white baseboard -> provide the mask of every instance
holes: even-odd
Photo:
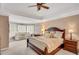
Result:
[[[6,48],[2,48],[1,51],[4,51],[8,49],[8,47]]]

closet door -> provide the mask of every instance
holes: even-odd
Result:
[[[8,16],[0,16],[0,48],[3,49],[8,48],[9,44],[9,20]]]

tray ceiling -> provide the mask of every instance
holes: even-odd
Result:
[[[2,10],[6,11],[8,13],[18,15],[27,17],[35,19],[47,19],[52,18],[57,16],[62,15],[75,11],[79,10],[79,4],[77,3],[50,3],[46,4],[51,8],[47,10],[48,9],[43,9],[43,8],[39,11],[38,12],[36,7],[29,7],[27,6],[34,5],[36,4],[34,3],[3,3],[1,4],[0,5],[0,10],[2,7]]]

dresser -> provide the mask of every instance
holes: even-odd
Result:
[[[76,54],[78,54],[78,49],[77,46],[78,48],[77,44],[78,46],[78,41],[76,40],[69,40],[65,39],[64,42],[64,50],[66,50],[72,52]]]

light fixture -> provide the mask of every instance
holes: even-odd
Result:
[[[45,26],[46,25],[42,24],[42,28],[41,29],[43,35],[45,32]]]

